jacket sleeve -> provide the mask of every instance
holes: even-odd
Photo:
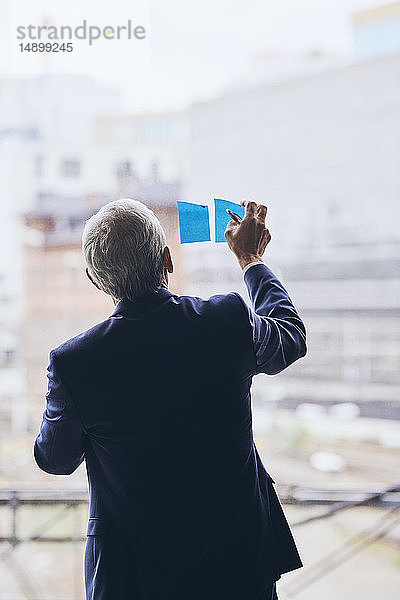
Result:
[[[83,427],[75,407],[62,382],[58,369],[55,352],[51,350],[47,376],[48,380],[48,390],[46,396],[46,405],[39,433],[34,444],[34,457],[38,466],[44,471],[53,474],[70,474],[75,471],[84,459],[84,446],[85,436]]]
[[[263,264],[256,264],[246,271],[244,278],[252,304],[251,309],[238,293],[247,314],[255,356],[255,374],[264,373],[271,375],[279,373],[298,359],[304,356],[307,352],[305,327],[296,310],[286,290],[269,268]]]

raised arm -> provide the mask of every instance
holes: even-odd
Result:
[[[53,474],[72,474],[84,459],[84,446],[85,436],[83,428],[75,407],[62,382],[57,365],[57,359],[53,350],[50,354],[50,362],[48,368],[48,390],[46,396],[46,408],[44,412],[39,434],[34,442],[34,457],[38,465],[43,471]]]
[[[272,375],[278,373],[306,354],[306,330],[286,290],[274,274],[262,261],[262,256],[271,238],[269,231],[265,226],[267,207],[250,202],[244,202],[246,209],[246,216],[240,224],[233,221],[229,221],[225,235],[229,246],[237,258],[244,272],[244,278],[252,303],[251,309],[238,294],[249,320],[256,362],[255,373],[264,373]]]

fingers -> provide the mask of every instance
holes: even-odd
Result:
[[[245,217],[251,216],[255,217],[264,222],[267,214],[267,207],[261,204],[257,204],[252,201],[243,200],[239,203],[246,208],[246,212]]]
[[[257,205],[255,202],[245,200],[241,202],[241,205],[245,207],[246,209],[245,218],[251,216],[255,216]]]
[[[261,204],[257,206],[257,214],[258,218],[264,222],[265,222],[266,217],[267,213],[267,207],[264,205]]]
[[[268,229],[265,229],[259,243],[258,253],[261,255],[263,254],[266,248],[270,242],[271,241],[271,237],[270,233]]]

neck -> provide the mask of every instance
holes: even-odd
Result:
[[[168,288],[168,273],[166,268],[164,268],[163,277],[163,278],[161,286],[166,288],[167,290]]]

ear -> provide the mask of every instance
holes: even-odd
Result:
[[[88,268],[86,268],[85,271],[88,278],[91,282],[97,289],[101,291],[101,289],[98,284],[94,281],[88,270]]]
[[[174,268],[171,255],[170,250],[168,246],[166,246],[164,250],[164,265],[167,270],[169,273],[173,273],[174,269]]]

